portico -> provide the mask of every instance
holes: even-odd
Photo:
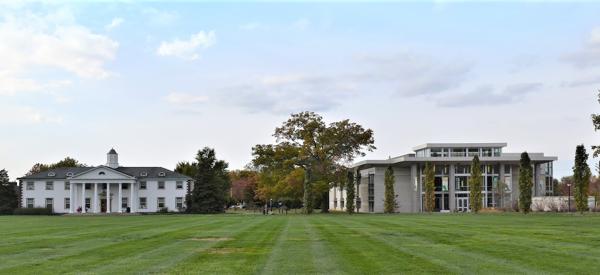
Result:
[[[70,185],[70,198],[69,196],[70,206],[69,213],[79,213],[78,209],[81,208],[81,213],[124,213],[129,207],[130,213],[135,213],[137,209],[135,205],[137,192],[136,179],[129,175],[117,171],[108,167],[101,166],[68,178]]]

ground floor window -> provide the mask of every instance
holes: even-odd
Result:
[[[122,199],[121,205],[122,203],[121,207],[123,208],[127,208],[128,206],[128,198],[124,197]]]
[[[182,209],[183,207],[183,198],[181,197],[176,197],[176,208],[178,209]]]
[[[146,209],[147,207],[147,198],[143,197],[140,197],[139,200],[139,208],[142,209]]]
[[[46,198],[45,202],[46,208],[53,209],[53,198]]]
[[[345,207],[345,202],[346,201],[342,200],[340,202],[340,207],[343,208]]]
[[[64,201],[64,208],[66,209],[70,209],[70,198],[65,198]]]
[[[368,177],[368,211],[370,212],[374,212],[374,174],[369,174]]]
[[[337,209],[337,204],[338,204],[336,199],[335,201],[334,199],[334,209]]]
[[[34,199],[32,198],[27,198],[26,201],[26,207],[29,208],[33,208],[34,206]]]
[[[85,198],[85,205],[86,209],[91,209],[91,198]]]
[[[157,200],[157,205],[158,209],[164,208],[165,206],[165,198],[163,197],[158,197]]]

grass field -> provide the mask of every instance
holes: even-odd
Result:
[[[517,214],[495,215],[362,215],[347,216],[338,214],[305,216],[300,215],[278,216],[244,215],[229,215],[113,216],[0,217],[0,274],[81,273],[180,273],[277,274],[322,273],[326,274],[405,273],[600,273],[600,215],[576,216],[552,214],[540,214],[525,216]]]

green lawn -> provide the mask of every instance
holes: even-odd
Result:
[[[304,216],[300,215],[274,216],[226,214],[220,215],[113,216],[0,217],[0,274],[81,273],[169,273],[288,274],[303,273],[344,274],[389,273],[600,273],[600,215],[581,216],[576,215],[538,214],[526,216],[518,214],[494,215],[364,215],[349,216],[340,214]]]

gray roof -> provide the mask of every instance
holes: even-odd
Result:
[[[134,177],[139,179],[152,178],[159,178],[159,173],[164,171],[165,176],[160,178],[178,179],[187,180],[191,180],[191,178],[176,172],[160,167],[119,167],[113,170],[115,170],[120,172]],[[72,167],[70,168],[57,168],[27,176],[19,178],[20,180],[39,179],[68,179],[67,173],[71,173],[74,175],[80,174],[97,167]],[[55,176],[49,176],[48,174],[52,172],[55,173]],[[145,176],[141,176],[144,174],[141,174],[145,172]],[[112,168],[106,167],[104,167],[110,169]]]
[[[466,148],[473,147],[477,148],[481,147],[485,148],[490,147],[506,147],[508,143],[504,143],[496,142],[494,143],[428,143],[413,147],[414,152],[415,151],[427,148]]]

